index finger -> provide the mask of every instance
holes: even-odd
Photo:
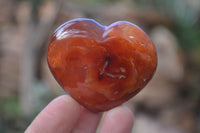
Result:
[[[54,100],[38,115],[27,129],[25,132],[26,133],[66,133],[70,132],[78,120],[80,115],[81,110],[81,106],[74,100],[69,96],[68,95],[64,95],[59,97]]]

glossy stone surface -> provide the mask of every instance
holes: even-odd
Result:
[[[157,56],[154,44],[146,34],[137,26],[126,21],[121,21],[114,23],[109,26],[103,26],[90,19],[76,19],[67,22],[62,25],[55,31],[50,40],[48,48],[47,58],[49,67],[55,78],[65,91],[69,94],[82,105],[94,112],[96,112],[108,110],[121,104],[135,95],[147,84],[154,74],[157,64]]]

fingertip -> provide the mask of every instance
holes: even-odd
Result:
[[[74,100],[71,96],[67,95],[62,95],[58,97],[52,101],[53,103],[53,101],[58,102],[62,101],[62,103],[63,101],[65,105],[66,103],[67,107],[69,105],[73,105],[73,108],[76,108],[76,110],[81,112],[81,107],[79,103]]]
[[[123,109],[124,113],[122,114],[126,114],[124,117],[130,118],[126,120],[129,120],[129,123],[133,125],[134,125],[134,115],[132,110],[128,107],[124,105],[122,105],[121,108],[122,111]]]
[[[66,132],[70,132],[78,120],[80,115],[81,110],[81,106],[74,100],[71,97],[67,95],[63,95],[56,98],[51,102],[47,105],[47,107],[40,112],[40,113],[35,119],[29,127],[27,128],[26,133],[33,132],[33,131],[37,133],[42,132],[54,133],[55,132],[59,133]]]
[[[72,131],[72,133],[95,133],[101,118],[102,114],[103,113],[95,113],[90,111],[84,107],[82,106],[81,110],[82,110],[78,121],[75,127]]]
[[[121,106],[119,106],[107,112],[108,117],[113,118],[111,117],[115,117],[117,119],[121,120],[125,120],[126,122],[127,123],[132,126],[133,126],[134,122],[134,117],[133,113],[127,106],[123,105]]]
[[[117,107],[107,112],[105,116],[104,117],[103,123],[102,124],[101,131],[100,133],[108,132],[123,133],[121,132],[126,133],[131,133],[132,131],[133,126],[134,122],[134,117],[133,113],[128,107],[124,106],[120,106],[118,107]]]

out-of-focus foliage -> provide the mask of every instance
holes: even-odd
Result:
[[[183,82],[181,86],[182,86],[184,95],[187,95],[191,100],[198,101],[200,96],[200,91],[199,87],[200,79],[200,1],[196,0],[132,0],[136,2],[137,2],[139,6],[147,8],[151,7],[155,9],[171,19],[172,25],[169,27],[174,34],[175,34],[178,39],[179,44],[184,51],[184,61],[186,62],[185,69],[185,75],[184,79],[187,82]]]
[[[158,11],[163,13],[163,15],[167,15],[168,16],[172,19],[173,23],[173,28],[175,29],[171,29],[177,34],[177,36],[179,39],[180,43],[179,43],[185,50],[190,49],[194,49],[198,47],[199,49],[200,45],[200,14],[200,2],[197,2],[193,0],[133,0],[135,1],[141,6],[146,8],[151,7],[155,8]]]

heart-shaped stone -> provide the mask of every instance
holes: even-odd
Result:
[[[146,34],[137,26],[126,21],[121,21],[114,23],[109,26],[103,26],[90,19],[76,19],[67,22],[60,26],[54,33],[50,40],[48,48],[47,58],[49,67],[55,78],[65,91],[69,94],[82,105],[94,112],[96,112],[108,110],[121,104],[135,95],[147,84],[154,74],[157,64],[157,56],[154,44]]]

